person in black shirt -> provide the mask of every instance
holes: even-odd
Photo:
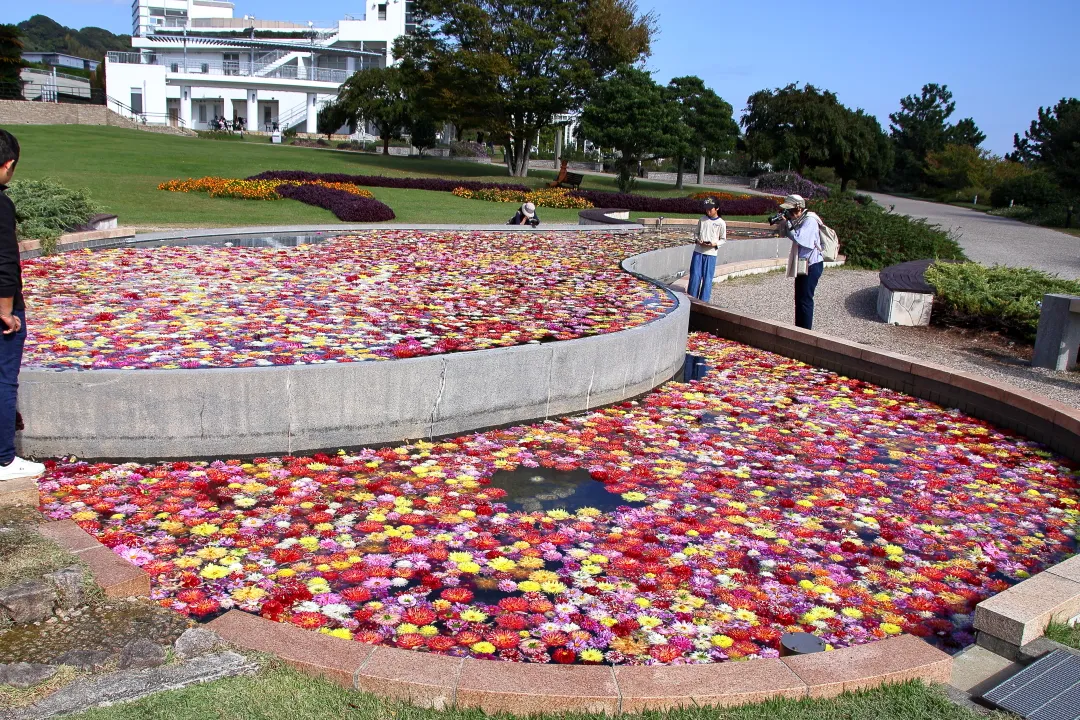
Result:
[[[525,202],[519,209],[511,220],[506,224],[511,225],[529,225],[536,228],[540,222],[539,216],[536,212],[536,207],[534,203],[530,202]]]
[[[15,136],[0,128],[0,328],[2,332],[0,336],[0,482],[18,478],[39,476],[45,471],[44,465],[19,458],[15,454],[15,437],[17,418],[17,398],[18,380],[26,334],[19,247],[16,235],[16,217],[14,204],[4,192],[13,175],[20,156],[20,147]]]

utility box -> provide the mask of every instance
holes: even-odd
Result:
[[[1040,317],[1032,362],[1032,366],[1058,370],[1077,370],[1078,356],[1080,349],[1080,297],[1056,294],[1048,294],[1043,297]]]

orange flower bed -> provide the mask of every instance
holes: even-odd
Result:
[[[199,179],[172,180],[161,183],[157,189],[174,192],[204,192],[215,198],[233,198],[267,200],[278,200],[283,198],[277,191],[278,187],[284,185],[313,185],[343,191],[365,198],[374,198],[373,194],[352,184],[320,181],[302,182],[274,180],[252,180],[211,177],[204,177]]]

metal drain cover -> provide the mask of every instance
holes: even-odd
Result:
[[[1012,712],[1030,720],[1080,720],[1080,657],[1063,650],[1055,650],[983,695],[983,699],[998,708]]]

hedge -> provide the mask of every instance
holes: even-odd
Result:
[[[932,265],[926,273],[926,279],[936,290],[932,319],[935,324],[950,325],[993,330],[1028,343],[1034,343],[1041,311],[1040,303],[1044,295],[1050,293],[1080,295],[1080,281],[1066,280],[1047,273],[1029,268],[999,266],[987,267],[973,262],[963,263],[940,263]]]

